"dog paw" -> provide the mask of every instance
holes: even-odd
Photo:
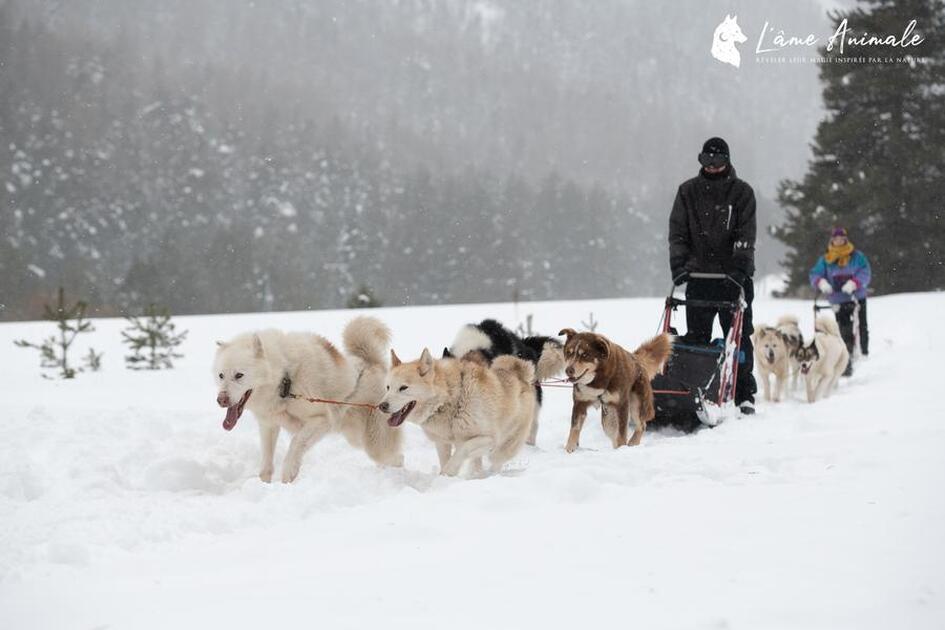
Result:
[[[449,462],[441,469],[441,475],[452,477],[456,477],[459,473],[460,467]]]
[[[577,450],[578,446],[577,442],[573,444],[569,443],[565,445],[565,449],[567,453],[572,453]]]
[[[292,467],[288,468],[284,468],[282,474],[282,483],[287,484],[291,483],[295,481],[298,475],[299,471],[299,467]]]
[[[271,483],[274,470],[270,468],[262,470],[259,474],[259,478],[262,482],[267,483]]]

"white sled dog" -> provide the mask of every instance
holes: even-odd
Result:
[[[533,364],[509,355],[498,356],[488,365],[478,362],[453,358],[434,360],[428,349],[424,349],[419,360],[403,363],[391,350],[392,366],[388,381],[388,390],[378,409],[390,415],[388,421],[391,427],[399,426],[408,419],[420,426],[436,447],[442,475],[455,476],[459,474],[465,462],[470,461],[473,474],[481,473],[481,456],[490,456],[491,472],[496,472],[522,449],[535,417],[535,369]]]
[[[259,425],[262,455],[259,478],[270,483],[273,473],[273,456],[280,429],[288,430],[293,436],[282,466],[282,481],[287,484],[297,478],[305,452],[332,430],[342,433],[351,445],[361,448],[378,464],[400,467],[403,463],[401,434],[387,425],[386,416],[369,407],[346,406],[297,400],[288,395],[373,404],[383,397],[387,373],[387,353],[391,334],[384,324],[375,318],[362,316],[351,320],[342,334],[347,357],[325,338],[310,333],[285,333],[274,329],[239,335],[228,342],[219,342],[213,369],[218,391],[217,403],[227,409],[223,429],[233,429],[245,407],[254,413]]]
[[[778,329],[768,326],[758,326],[751,337],[754,348],[755,364],[758,370],[763,389],[764,399],[770,402],[781,402],[784,385],[788,382],[790,370],[790,361],[789,350],[784,336]],[[774,392],[772,396],[770,380],[774,376]]]
[[[839,326],[832,315],[823,315],[816,318],[814,338],[809,345],[801,347],[797,353],[801,373],[805,379],[807,398],[808,402],[812,403],[828,396],[836,386],[849,360],[849,353],[840,335]]]
[[[804,344],[803,335],[799,326],[799,321],[797,317],[792,315],[785,315],[778,319],[776,326],[777,330],[781,333],[787,346],[790,365],[791,382],[789,391],[792,392],[796,391],[800,372],[800,367],[797,357],[797,352]]]

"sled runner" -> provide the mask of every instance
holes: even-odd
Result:
[[[666,299],[662,320],[662,332],[679,335],[672,324],[672,317],[679,307],[726,309],[733,312],[732,323],[726,339],[704,344],[687,335],[677,337],[671,357],[661,373],[652,380],[656,417],[648,424],[673,426],[686,431],[692,431],[703,425],[714,426],[723,420],[728,411],[734,411],[733,397],[738,369],[743,313],[746,306],[743,287],[727,274],[692,272],[689,278],[728,281],[739,287],[738,300],[691,300],[675,297],[675,285]]]

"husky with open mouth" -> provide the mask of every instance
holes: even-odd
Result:
[[[466,462],[470,461],[473,474],[480,473],[482,456],[489,455],[491,472],[496,472],[521,450],[534,420],[536,401],[534,389],[535,369],[532,363],[507,355],[497,357],[489,364],[453,358],[434,360],[428,349],[424,349],[420,359],[404,363],[391,351],[392,364],[386,393],[378,409],[388,415],[388,425],[398,427],[408,420],[420,426],[426,435],[436,446],[442,475],[457,476]]]
[[[803,346],[796,353],[802,375],[805,381],[807,401],[813,403],[828,396],[837,388],[839,380],[849,360],[849,353],[841,337],[839,327],[833,315],[820,315],[815,322],[815,334],[809,345]]]
[[[233,430],[244,410],[250,410],[258,421],[261,441],[262,458],[259,476],[265,483],[272,480],[275,445],[282,428],[294,435],[282,466],[282,481],[287,484],[297,477],[304,454],[324,436],[333,431],[341,432],[352,445],[363,449],[379,465],[402,466],[402,433],[387,425],[387,416],[368,406],[351,406],[309,402],[291,396],[373,404],[384,396],[387,371],[387,353],[391,334],[383,323],[373,317],[357,317],[347,325],[343,334],[345,355],[325,338],[314,334],[268,330],[240,335],[228,342],[219,342],[214,365],[214,376],[217,383],[217,403],[226,409],[223,429]]]
[[[564,449],[570,454],[578,448],[581,431],[590,407],[600,407],[603,430],[616,449],[624,445],[635,446],[641,443],[647,423],[655,417],[654,397],[651,381],[672,354],[673,336],[663,333],[647,341],[631,352],[603,335],[566,328],[558,334],[566,336],[564,355],[566,365],[565,372],[569,381],[573,383],[571,429]],[[628,440],[627,434],[631,420],[634,430]]]

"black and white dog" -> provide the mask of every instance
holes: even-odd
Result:
[[[563,344],[553,337],[541,336],[520,337],[497,321],[489,318],[477,324],[469,324],[460,329],[452,345],[443,350],[443,358],[452,357],[489,364],[498,356],[511,355],[533,363],[536,371],[536,378],[538,382],[557,376],[564,370]],[[537,402],[535,418],[526,443],[534,445],[536,441],[538,425],[538,415],[542,401],[542,387],[537,382],[535,387]]]

